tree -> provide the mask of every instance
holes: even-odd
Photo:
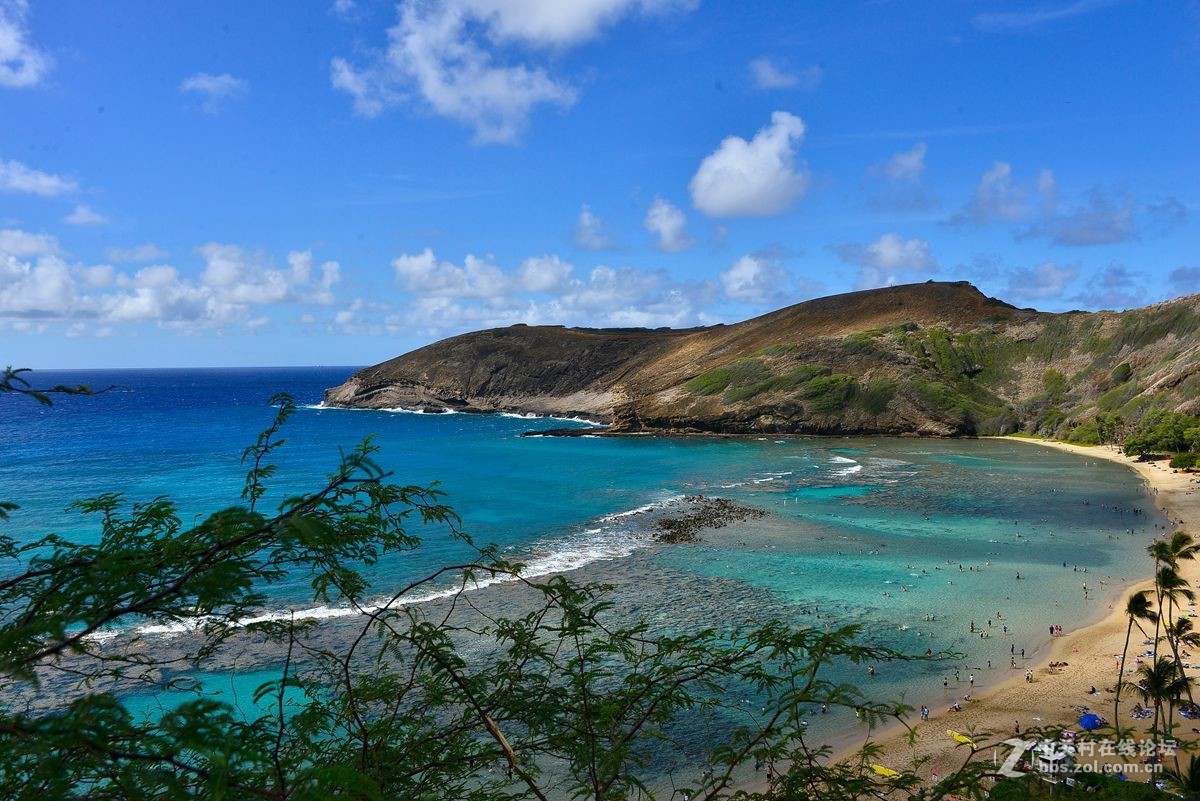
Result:
[[[1187,677],[1182,678],[1174,661],[1167,657],[1158,657],[1151,662],[1140,666],[1137,672],[1139,693],[1143,700],[1154,705],[1155,715],[1152,732],[1165,736],[1169,730],[1169,719],[1171,713],[1186,689],[1188,682]],[[1162,713],[1164,706],[1167,710],[1168,725],[1164,728],[1160,726],[1164,719]]]
[[[626,799],[649,792],[647,766],[674,748],[680,728],[716,716],[731,720],[708,753],[710,771],[672,778],[695,799],[728,797],[740,771],[756,759],[787,766],[780,783],[788,797],[846,799],[898,793],[931,800],[952,793],[980,796],[978,762],[936,788],[921,788],[912,772],[886,777],[866,769],[870,748],[853,763],[827,766],[828,749],[810,741],[804,724],[818,705],[853,710],[867,722],[904,718],[906,706],[874,700],[829,674],[832,665],[908,658],[889,649],[859,644],[853,625],[821,632],[770,622],[742,629],[665,634],[616,614],[602,586],[573,584],[561,576],[540,583],[523,577],[519,566],[472,542],[436,489],[391,484],[370,441],[345,454],[322,488],[283,499],[272,513],[263,512],[281,428],[295,407],[280,395],[275,421],[244,454],[248,469],[241,502],[186,525],[170,500],[130,503],[114,493],[75,504],[100,530],[99,542],[88,546],[49,535],[29,544],[0,539],[0,693],[0,796],[8,799],[87,798],[440,799],[579,798]],[[279,677],[258,687],[258,710],[248,717],[224,699],[199,692],[156,716],[136,715],[125,702],[130,688],[197,690],[187,673],[248,645],[278,666]],[[435,526],[472,547],[475,558],[431,572],[380,601],[368,571],[386,554],[405,554],[419,547],[418,525]],[[328,628],[287,616],[259,614],[273,584],[304,577],[314,601],[358,610],[357,625]],[[476,581],[506,577],[524,594],[522,614],[504,616],[461,593]],[[439,603],[408,603],[448,579],[460,589]],[[173,626],[184,632],[167,647],[145,631],[147,626]],[[739,700],[750,694],[764,712],[751,714]]]
[[[1155,619],[1156,615],[1151,605],[1148,591],[1143,590],[1133,593],[1126,602],[1125,614],[1127,618],[1127,632],[1119,664],[1118,677],[1114,698],[1114,725],[1120,726],[1119,703],[1124,683],[1125,667],[1132,629],[1136,625],[1141,630],[1141,622]]]

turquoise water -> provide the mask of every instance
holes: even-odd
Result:
[[[96,526],[64,508],[69,500],[118,489],[135,501],[166,495],[176,498],[185,518],[238,502],[242,478],[241,451],[273,416],[265,400],[277,390],[289,390],[303,405],[287,428],[275,497],[317,485],[336,463],[338,450],[373,434],[382,451],[379,460],[402,483],[439,483],[471,534],[527,561],[535,574],[573,568],[575,579],[612,582],[621,613],[645,617],[672,629],[783,617],[798,624],[858,623],[870,640],[916,652],[950,649],[966,652],[957,687],[948,665],[886,665],[872,681],[881,694],[941,702],[966,692],[969,671],[981,685],[1008,673],[1012,652],[1032,654],[1054,623],[1069,628],[1102,614],[1118,586],[1147,572],[1144,546],[1162,523],[1134,474],[1116,465],[1013,442],[894,439],[638,439],[519,437],[520,432],[584,424],[500,417],[315,409],[323,389],[345,380],[349,367],[263,370],[177,370],[39,374],[40,383],[118,384],[118,389],[93,398],[64,398],[50,410],[11,396],[0,399],[0,497],[22,503],[6,529],[22,538],[53,531],[84,541],[96,536]],[[730,497],[772,512],[767,518],[706,533],[698,544],[658,547],[649,541],[632,510],[694,492]],[[465,554],[462,545],[431,528],[421,549],[383,564],[374,576],[382,593]],[[280,587],[279,607],[304,607],[303,586]],[[246,688],[267,676],[258,665],[243,680]],[[503,586],[476,591],[502,600]],[[991,637],[970,633],[971,623]]]

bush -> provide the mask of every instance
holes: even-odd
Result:
[[[1101,439],[1095,421],[1087,421],[1074,428],[1067,437],[1068,442],[1081,445],[1100,445]]]
[[[857,401],[866,411],[877,415],[882,413],[887,409],[888,405],[897,392],[897,386],[896,381],[886,378],[872,380],[866,388],[859,394]]]
[[[1192,452],[1180,453],[1175,455],[1170,462],[1170,467],[1180,469],[1193,469],[1200,465],[1200,453]]]
[[[811,380],[815,377],[830,374],[829,368],[822,365],[798,365],[782,375],[774,375],[762,380],[743,385],[733,380],[724,397],[725,404],[736,403],[753,397],[765,392],[784,391],[793,389]]]
[[[853,400],[861,388],[855,377],[845,374],[832,374],[815,378],[802,387],[800,394],[809,401],[814,412],[827,415],[833,414]]]
[[[1147,414],[1139,423],[1131,436],[1124,441],[1123,447],[1126,454],[1135,455],[1154,453],[1176,453],[1200,450],[1200,418],[1180,413],[1160,409]]]

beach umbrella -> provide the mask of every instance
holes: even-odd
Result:
[[[947,730],[946,734],[958,742],[974,747],[975,747],[975,742],[968,737],[953,730]]]
[[[1093,713],[1089,713],[1081,716],[1078,722],[1079,726],[1084,729],[1090,731],[1100,728],[1103,724],[1102,719],[1097,715]]]
[[[883,766],[876,764],[869,765],[873,771],[882,776],[890,778],[902,775],[898,772]]]

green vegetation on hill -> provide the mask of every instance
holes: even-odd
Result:
[[[820,365],[809,364],[813,348],[802,342],[782,342],[757,349],[753,357],[737,359],[692,378],[683,387],[694,395],[719,396],[724,405],[764,406],[792,396],[814,415],[828,419],[857,410],[881,417],[911,405],[961,434],[1003,434],[1021,431],[1089,445],[1121,441],[1146,414],[1200,397],[1200,372],[1186,377],[1175,392],[1148,394],[1146,377],[1185,363],[1184,348],[1165,345],[1200,341],[1200,315],[1183,303],[1109,316],[1083,313],[1038,316],[1021,329],[1011,330],[1004,317],[990,318],[971,330],[958,330],[943,324],[924,326],[910,321],[863,330],[823,344]]]

